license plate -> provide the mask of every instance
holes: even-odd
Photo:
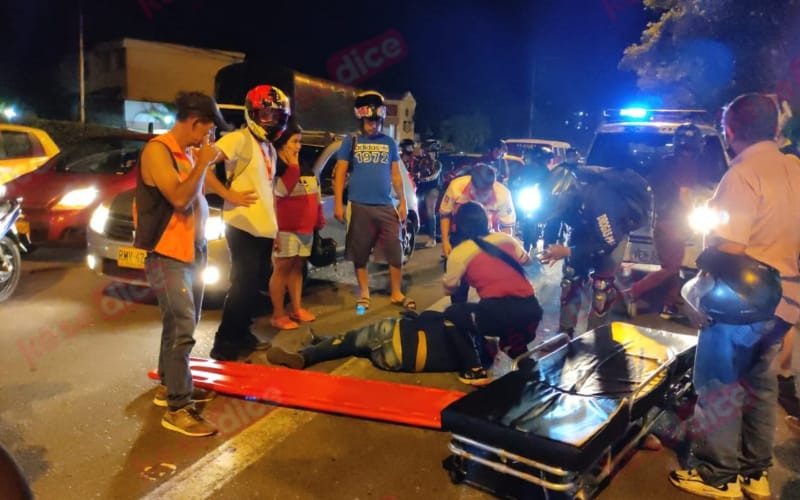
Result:
[[[642,264],[659,264],[653,245],[635,244],[631,244],[629,256],[631,262]]]
[[[123,267],[137,269],[144,269],[145,260],[147,256],[147,252],[144,250],[132,247],[118,247],[117,263],[119,267]]]
[[[18,233],[24,235],[29,236],[30,234],[30,224],[28,221],[22,220],[17,220],[15,224],[16,229]]]

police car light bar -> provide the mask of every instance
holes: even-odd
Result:
[[[634,121],[690,121],[705,122],[710,121],[709,113],[701,109],[655,109],[635,107],[630,108],[612,109],[607,109],[603,111],[603,117],[606,122],[633,120]]]

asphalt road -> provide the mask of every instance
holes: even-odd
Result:
[[[222,396],[207,405],[204,413],[221,428],[218,436],[204,439],[187,438],[160,428],[161,410],[151,404],[155,385],[145,375],[157,360],[160,323],[157,306],[147,299],[146,289],[109,289],[107,280],[97,277],[84,266],[82,252],[42,250],[24,262],[22,281],[16,295],[0,309],[0,440],[20,462],[39,499],[123,498],[372,498],[385,500],[407,498],[488,498],[484,493],[464,485],[453,485],[440,464],[447,456],[447,433],[273,406]],[[349,264],[314,273],[306,292],[306,303],[319,317],[313,328],[320,334],[338,333],[399,312],[388,301],[388,274],[379,268],[372,277],[373,305],[364,317],[354,314],[355,280]],[[665,473],[678,465],[674,450],[638,452],[603,492],[600,498],[689,498],[668,485]],[[312,369],[350,376],[468,391],[452,374],[394,374],[375,370],[366,359],[324,362]],[[789,434],[780,421],[777,430],[776,464],[770,475],[776,498],[800,498],[800,437]],[[406,289],[422,309],[436,304],[441,299],[439,249],[419,249],[406,271]],[[559,269],[554,268],[535,273],[534,282],[546,315],[539,334],[543,339],[556,329]],[[206,310],[197,331],[194,354],[206,357],[220,318],[220,310]],[[296,348],[307,334],[302,330],[277,334],[268,326],[267,309],[254,327],[257,334],[285,347]],[[634,320],[637,324],[690,333],[689,327],[646,314]],[[262,354],[255,354],[253,362],[267,362]]]

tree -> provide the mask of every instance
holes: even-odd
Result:
[[[764,0],[752,1],[730,0],[644,0],[645,7],[660,14],[660,18],[646,27],[639,43],[627,47],[620,63],[620,69],[634,71],[637,75],[637,84],[642,92],[662,96],[666,106],[695,106],[715,108],[741,93],[755,91],[774,92],[778,89],[787,96],[796,94],[800,80],[793,78],[791,69],[795,60],[800,61],[800,50],[792,48],[794,34],[798,26],[796,19],[800,0]],[[799,104],[795,98],[793,108]]]
[[[490,138],[491,130],[489,120],[485,114],[478,112],[474,112],[470,114],[462,114],[454,115],[442,121],[439,127],[442,140],[452,143],[458,150],[471,152],[480,151]]]

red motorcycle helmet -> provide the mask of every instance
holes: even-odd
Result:
[[[250,90],[246,95],[245,104],[245,116],[248,127],[253,134],[261,141],[274,141],[280,137],[286,128],[291,112],[289,98],[278,87],[267,85],[259,85]]]

